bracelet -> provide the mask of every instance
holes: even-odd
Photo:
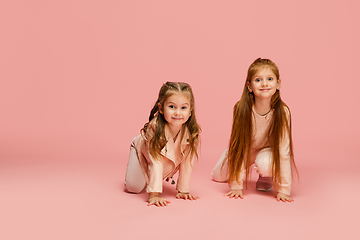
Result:
[[[178,191],[178,193],[187,194],[189,194],[189,192],[182,192]]]

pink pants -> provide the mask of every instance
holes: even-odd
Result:
[[[258,153],[252,164],[256,164],[255,165],[254,169],[258,172],[257,173],[263,177],[271,177],[272,173],[272,152],[270,148],[265,148],[258,152]],[[221,182],[225,182],[228,180],[227,177],[228,170],[227,169],[227,165],[226,163],[222,169],[223,162],[227,159],[227,156],[228,150],[225,150],[216,164],[212,172],[213,179],[216,181]],[[243,181],[245,177],[244,174],[240,175],[244,175],[238,180]]]
[[[146,180],[142,169],[138,158],[137,151],[135,147],[135,141],[136,137],[132,140],[130,147],[130,152],[125,179],[125,184],[127,191],[131,192],[132,193],[139,193],[145,188],[146,184]]]

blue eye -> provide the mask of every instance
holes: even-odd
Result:
[[[269,77],[268,80],[269,81],[273,80],[273,78],[271,77]]]
[[[255,79],[256,82],[260,82],[262,80],[258,78]]]
[[[174,108],[174,106],[172,105],[170,105],[169,108]]]
[[[187,107],[185,106],[183,106],[182,109],[187,109]]]

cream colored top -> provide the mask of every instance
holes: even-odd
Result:
[[[187,154],[190,148],[188,140],[189,136],[189,132],[187,127],[181,140],[182,133],[181,131],[175,141],[173,139],[167,126],[165,126],[165,130],[166,144],[161,151],[161,159],[157,160],[152,157],[149,151],[149,140],[154,136],[156,118],[154,118],[149,124],[145,135],[140,134],[135,141],[135,147],[136,147],[140,163],[144,173],[147,184],[146,191],[149,192],[162,192],[162,184],[164,179],[171,177],[177,172],[179,171],[179,175],[177,181],[176,189],[181,192],[190,192],[190,182],[194,161],[194,156],[192,159],[188,159],[190,154]]]
[[[271,120],[273,116],[273,110],[267,114],[263,116],[258,114],[253,110],[252,119],[253,130],[253,134],[251,154],[251,163],[253,164],[259,151],[265,148],[270,147],[268,143],[268,134]],[[290,145],[289,136],[287,131],[280,144],[280,170],[281,184],[277,187],[279,192],[290,195],[291,187],[291,174],[290,151]],[[240,172],[238,179],[240,184],[235,181],[230,183],[230,189],[243,189],[243,183],[246,176],[246,172],[244,168]],[[290,112],[286,107],[285,110],[290,120]]]

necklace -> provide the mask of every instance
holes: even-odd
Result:
[[[254,112],[260,116],[265,116],[271,112],[269,111],[273,110],[270,108],[270,110],[264,114],[260,114],[255,111],[255,110],[254,108]]]

